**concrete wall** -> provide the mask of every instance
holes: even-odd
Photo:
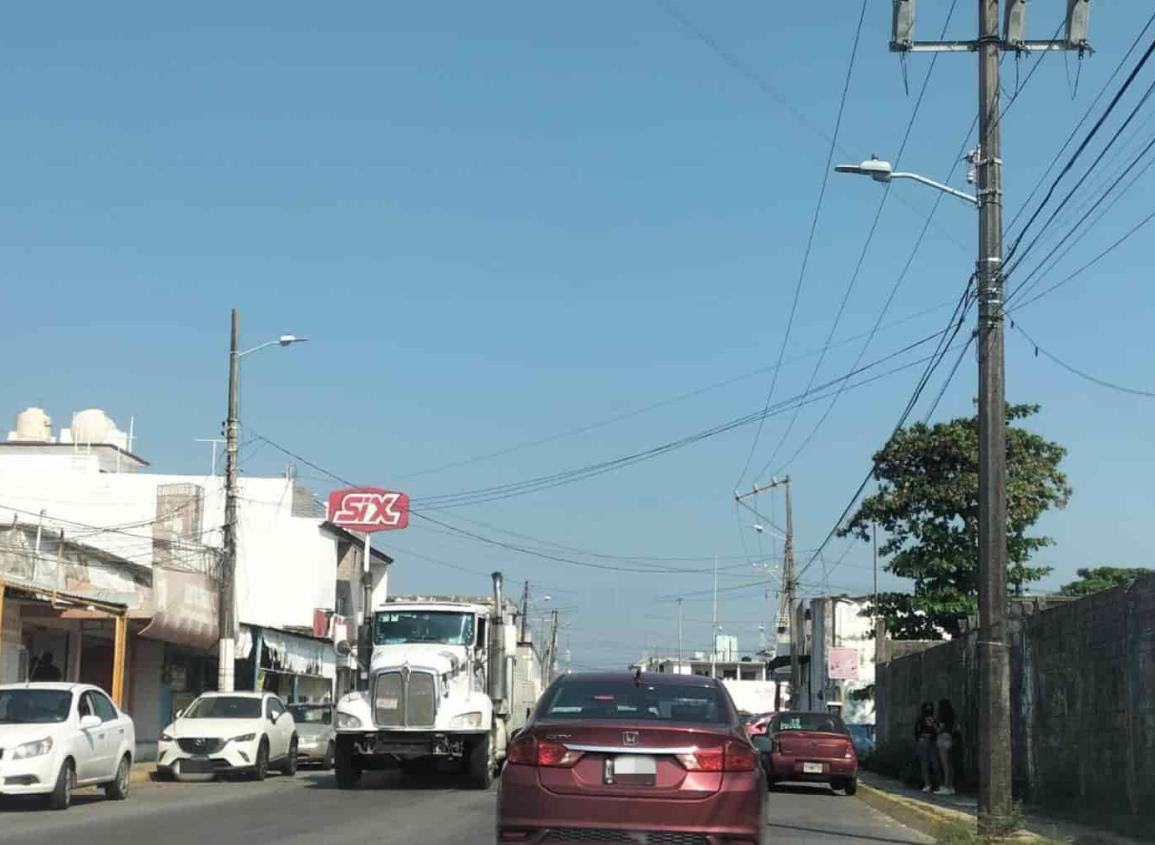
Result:
[[[1011,651],[1013,760],[1016,796],[1026,801],[1096,818],[1125,816],[1155,821],[1155,579],[1153,575],[1131,585],[1045,609],[1020,604],[1010,626]],[[899,760],[912,748],[912,728],[920,701],[949,697],[959,713],[963,737],[959,763],[962,783],[975,782],[977,698],[974,633],[963,638],[880,665],[878,674],[879,745]]]

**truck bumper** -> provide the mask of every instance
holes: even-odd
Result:
[[[429,758],[460,759],[467,753],[470,745],[478,739],[486,736],[487,731],[457,732],[423,731],[419,732],[403,731],[341,732],[340,737],[350,737],[344,742],[352,742],[354,755],[362,760],[401,761]]]

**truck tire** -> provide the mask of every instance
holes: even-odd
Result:
[[[354,749],[354,738],[350,736],[337,736],[334,760],[334,768],[337,787],[341,790],[349,790],[354,789],[359,785],[362,774],[362,766],[355,760]]]
[[[474,743],[470,745],[466,759],[466,771],[470,788],[481,790],[487,790],[492,786],[494,769],[491,753],[491,738],[487,735]]]

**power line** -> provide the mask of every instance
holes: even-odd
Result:
[[[793,294],[785,330],[778,354],[778,361],[765,399],[764,410],[768,409],[775,391],[782,361],[789,343],[806,274],[809,264],[830,174],[838,136],[841,126],[860,41],[868,0],[864,0],[861,6],[834,126],[828,149],[817,198]],[[734,486],[740,486],[745,477],[758,446],[766,418],[762,417],[759,422],[742,470]],[[820,362],[827,352],[825,348],[820,356]]]
[[[1085,380],[1095,384],[1118,392],[1150,398],[1155,398],[1155,391],[1126,387],[1094,376],[1065,362],[1043,347],[1029,335],[1023,327],[1014,320],[1011,324],[1034,348],[1036,355],[1041,354],[1065,370]]]

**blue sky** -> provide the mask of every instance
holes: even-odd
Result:
[[[207,446],[224,413],[228,308],[239,307],[246,344],[291,331],[312,342],[244,360],[244,425],[340,475],[428,497],[506,483],[630,454],[760,409],[777,361],[857,23],[858,4],[671,3],[735,61],[728,61],[656,2],[374,4],[206,3],[180,8],[137,2],[8,8],[0,39],[8,66],[0,115],[0,274],[6,294],[0,350],[11,363],[0,393],[9,412],[41,404],[61,423],[79,407],[104,406],[123,427],[134,417],[138,450],[162,471],[208,472]],[[614,665],[672,641],[672,595],[686,595],[686,646],[708,643],[712,555],[722,555],[722,586],[739,588],[760,578],[745,558],[774,552],[735,510],[731,495],[755,433],[752,425],[629,468],[533,495],[438,514],[439,520],[539,549],[546,542],[609,555],[687,560],[630,562],[566,551],[556,556],[613,566],[681,568],[694,572],[628,573],[551,561],[434,532],[426,523],[382,539],[395,553],[398,590],[482,590],[492,568],[535,584],[536,613],[560,606],[575,665]],[[1151,565],[1151,400],[1102,389],[1059,369],[1012,331],[1008,336],[1008,397],[1045,406],[1033,427],[1067,446],[1072,504],[1040,526],[1058,541],[1037,560],[1055,566],[1054,587],[1084,564]],[[1155,312],[1143,234],[1015,318],[1048,351],[1104,379],[1152,390],[1150,328]],[[1139,3],[1095,9],[1092,58],[1047,56],[1004,121],[1008,221],[1148,18]],[[827,533],[912,390],[913,368],[845,394],[807,448],[792,463],[799,548],[812,549]],[[829,332],[882,195],[879,186],[856,177],[830,179],[775,399],[803,391]],[[883,356],[942,327],[973,265],[974,212],[946,199],[864,360]],[[849,156],[894,158],[931,59],[911,56],[907,96],[898,59],[887,51],[889,8],[875,2],[866,17],[838,144]],[[838,341],[868,332],[909,255],[934,195],[910,183],[895,185],[834,337]],[[975,113],[975,59],[950,54],[938,60],[901,165],[944,179]],[[1061,279],[1150,211],[1146,174],[1047,278]],[[751,587],[722,593],[721,624],[752,649],[773,597]],[[808,591],[867,589],[870,549],[859,543],[823,578],[821,561],[805,577]],[[586,425],[730,379],[731,384],[574,436],[441,470],[428,471]],[[976,372],[968,354],[935,418],[971,413]],[[245,473],[278,473],[290,459],[256,441],[244,448]],[[832,347],[816,377],[819,384],[847,371],[862,340]],[[1032,3],[1032,36],[1055,32],[1063,2]],[[949,3],[921,2],[920,38],[937,37]],[[769,419],[752,464],[766,463],[790,416]],[[804,408],[782,450],[792,454],[825,405]],[[971,36],[974,4],[961,3],[949,34]],[[303,465],[299,475],[320,493],[334,484]],[[1148,108],[1124,147],[1146,140]],[[1006,59],[1003,85],[1016,90],[1015,60]],[[827,549],[831,567],[848,546],[839,540]]]

